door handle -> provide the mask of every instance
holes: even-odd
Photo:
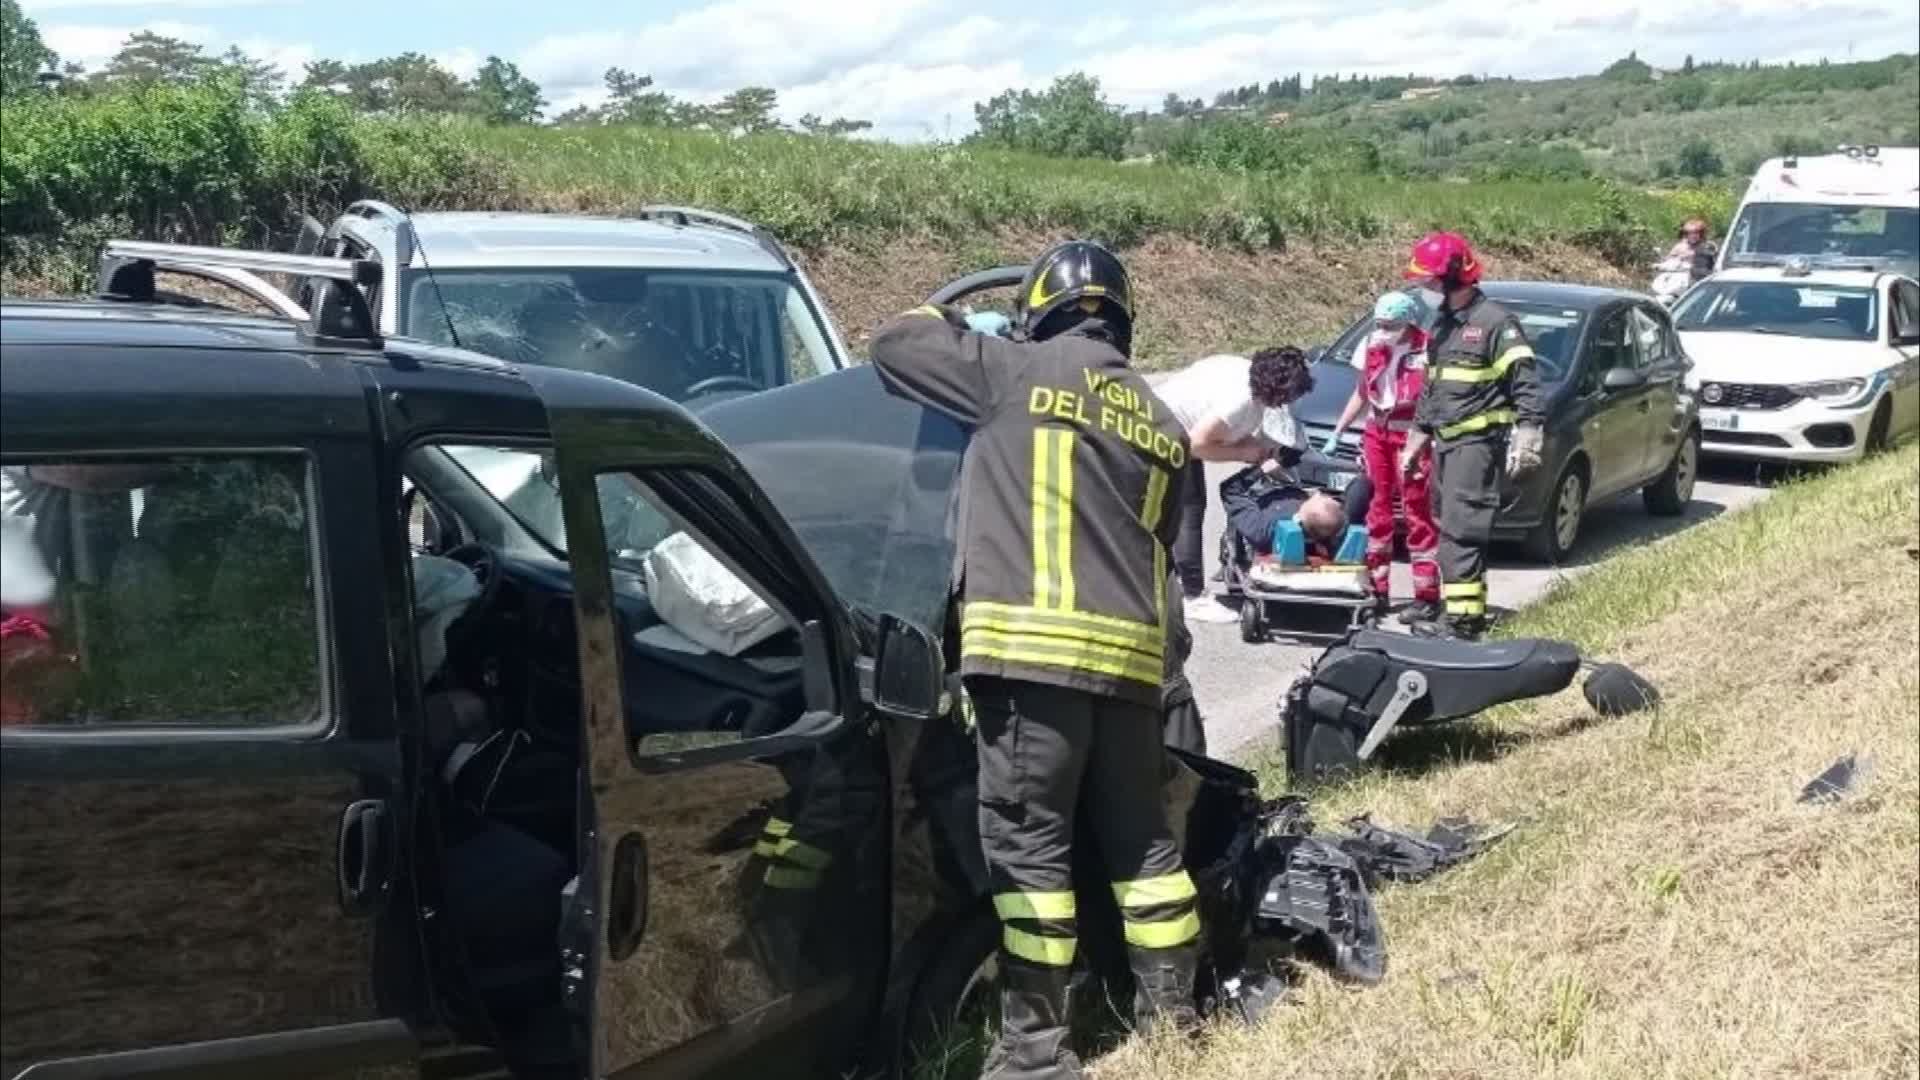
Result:
[[[618,842],[613,853],[606,925],[609,958],[615,962],[623,961],[633,954],[644,936],[648,915],[648,862],[644,840],[639,833],[627,833]]]
[[[342,813],[338,834],[337,881],[341,906],[350,915],[365,915],[374,909],[387,890],[389,879],[387,863],[387,804],[383,799],[365,799],[350,803]]]

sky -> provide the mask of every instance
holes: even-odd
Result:
[[[973,104],[1009,87],[1042,88],[1060,74],[1080,69],[1098,77],[1109,100],[1135,107],[1157,106],[1168,93],[1210,99],[1216,90],[1297,73],[1479,75],[1537,78],[1592,73],[1632,50],[1654,65],[1678,67],[1684,58],[1771,62],[1860,59],[1920,50],[1920,7],[1912,0],[1575,0],[1482,4],[1400,0],[1107,0],[1095,6],[1042,6],[1019,0],[576,0],[437,0],[296,2],[292,0],[22,0],[22,7],[61,58],[96,68],[135,30],[144,29],[201,43],[213,54],[234,44],[298,77],[305,62],[320,57],[357,61],[410,51],[425,53],[467,76],[490,54],[510,60],[544,88],[550,115],[602,98],[602,75],[610,65],[652,75],[659,89],[707,102],[743,85],[772,86],[788,122],[806,113],[870,120],[881,137],[905,140],[956,138],[972,130]]]

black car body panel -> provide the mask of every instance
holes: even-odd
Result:
[[[1697,409],[1683,382],[1689,366],[1665,311],[1651,298],[1626,290],[1542,282],[1490,282],[1482,287],[1489,297],[1516,310],[1559,310],[1573,324],[1557,330],[1557,341],[1534,343],[1542,358],[1547,408],[1542,467],[1521,485],[1507,484],[1494,531],[1502,540],[1520,537],[1544,522],[1557,481],[1570,465],[1589,469],[1589,505],[1647,484],[1660,475],[1697,419]],[[1348,359],[1371,327],[1370,314],[1355,321],[1318,355],[1311,368],[1316,386],[1291,408],[1311,447],[1319,447],[1332,429],[1359,379]],[[1667,344],[1643,356],[1634,338],[1627,341],[1630,354],[1609,353],[1598,344],[1605,331],[1623,320],[1631,326],[1636,313],[1660,327]],[[1602,385],[1609,357],[1627,360],[1645,375],[1644,383],[1612,389]],[[1360,433],[1357,426],[1343,434],[1335,460],[1358,468]]]

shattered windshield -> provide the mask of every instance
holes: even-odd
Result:
[[[1876,293],[1872,288],[1774,282],[1745,282],[1720,280],[1705,282],[1686,297],[1673,314],[1676,329],[1689,332],[1734,331],[1834,340],[1875,341],[1878,334],[1878,309]]]
[[[511,363],[560,367],[612,376],[683,403],[721,393],[736,394],[782,386],[835,368],[821,321],[792,276],[772,273],[588,268],[454,269],[414,275],[405,296],[402,318],[406,334],[441,344],[455,344]]]

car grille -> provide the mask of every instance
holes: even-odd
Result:
[[[1759,410],[1782,409],[1800,398],[1790,387],[1774,385],[1734,383],[1707,383],[1702,388],[1701,403],[1713,407]]]
[[[1705,442],[1726,444],[1784,448],[1792,445],[1784,439],[1769,433],[1714,431],[1707,431],[1702,434]]]

